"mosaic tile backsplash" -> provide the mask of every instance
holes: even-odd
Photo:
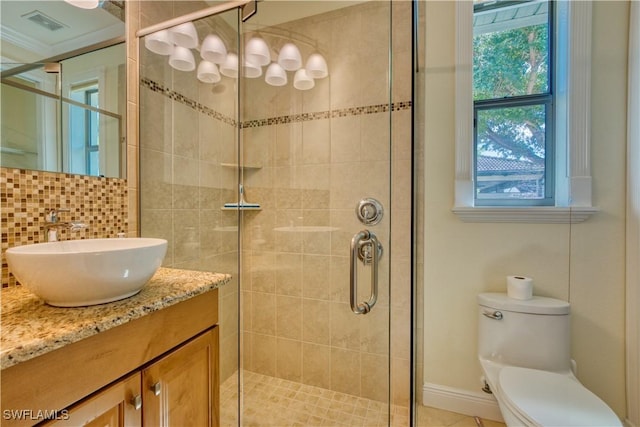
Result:
[[[128,225],[127,212],[128,208],[127,183],[125,179],[95,177],[18,169],[0,168],[0,200],[2,205],[0,215],[2,235],[2,287],[16,285],[16,280],[9,272],[5,256],[5,252],[9,247],[44,242],[45,238],[43,228],[46,213],[52,208],[65,208],[70,210],[61,214],[61,220],[66,222],[73,221],[82,222],[88,225],[86,229],[74,232],[67,230],[60,230],[60,240],[93,238],[116,237],[118,233],[128,233]]]

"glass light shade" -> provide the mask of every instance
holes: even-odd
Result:
[[[245,77],[252,78],[256,78],[261,76],[262,74],[262,70],[261,66],[255,64],[246,59],[245,58],[243,65],[243,74]]]
[[[293,84],[296,89],[301,90],[307,90],[311,89],[315,86],[315,82],[313,78],[307,74],[307,70],[303,68],[295,72],[294,78],[294,82]]]
[[[144,39],[145,47],[152,52],[162,55],[169,55],[173,52],[174,46],[171,36],[168,30],[161,30],[154,33],[147,35]]]
[[[173,68],[180,71],[191,71],[195,69],[195,60],[191,50],[180,46],[175,46],[173,51],[169,58],[169,65]]]
[[[201,57],[207,61],[217,64],[222,64],[226,60],[227,54],[227,50],[224,43],[220,38],[220,37],[214,34],[210,34],[205,37],[202,43],[200,53]]]
[[[320,79],[326,77],[328,74],[328,67],[326,61],[324,57],[318,53],[313,53],[307,60],[305,67],[308,75],[315,79]]]
[[[282,48],[279,53],[278,58],[278,64],[285,70],[290,71],[294,71],[300,69],[302,65],[301,53],[296,45],[292,43],[286,43]]]
[[[218,68],[214,63],[207,61],[202,60],[199,64],[197,70],[197,78],[204,83],[216,83],[220,81],[221,77]]]
[[[171,28],[168,30],[171,32],[174,43],[182,47],[190,49],[198,47],[198,37],[196,29],[192,22],[187,22]]]
[[[265,76],[265,80],[269,85],[276,86],[283,86],[287,84],[287,75],[285,71],[279,64],[274,62],[270,64],[266,71]]]
[[[247,43],[245,47],[245,56],[248,61],[259,66],[263,66],[269,64],[271,61],[271,57],[269,47],[265,41],[265,40],[259,37],[252,37]]]
[[[237,54],[233,53],[228,53],[228,54],[224,63],[220,65],[220,72],[224,75],[231,78],[237,78],[238,74],[238,58]]]
[[[85,9],[93,9],[99,6],[99,0],[64,0],[68,3],[76,7],[77,7]]]

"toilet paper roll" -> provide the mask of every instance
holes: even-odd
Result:
[[[532,298],[533,294],[533,279],[528,277],[520,276],[507,276],[507,297],[520,300],[527,300]]]

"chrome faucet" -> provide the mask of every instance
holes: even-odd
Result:
[[[46,222],[44,226],[45,237],[47,242],[53,242],[58,241],[58,230],[61,228],[67,228],[71,231],[78,231],[89,227],[85,224],[80,222],[61,222],[59,215],[62,212],[69,212],[70,210],[66,208],[59,208],[57,209],[51,209],[46,216]]]

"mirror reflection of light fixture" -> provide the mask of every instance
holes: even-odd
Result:
[[[262,70],[261,66],[255,64],[246,59],[245,58],[243,65],[243,74],[245,77],[252,78],[256,78],[261,76],[262,74]]]
[[[174,43],[182,47],[190,49],[198,47],[198,35],[195,26],[192,22],[187,22],[176,26],[169,29],[172,35]]]
[[[326,77],[328,74],[328,67],[325,59],[320,53],[315,53],[310,55],[306,63],[305,68],[308,75],[315,79],[320,79]]]
[[[197,72],[197,78],[204,83],[216,83],[220,81],[221,77],[218,68],[214,63],[204,60],[198,65]]]
[[[289,42],[284,45],[281,49],[278,56],[278,64],[284,69],[288,71],[296,71],[302,67],[302,62],[300,50],[298,48],[295,44]]]
[[[301,50],[294,43],[287,41],[276,55],[277,61],[271,62],[272,50],[261,36],[253,36],[247,41],[242,59],[235,53],[227,51],[224,41],[217,34],[209,34],[204,39],[199,49],[201,59],[196,74],[199,80],[206,83],[218,83],[221,79],[221,75],[231,78],[238,78],[240,65],[242,69],[242,77],[257,78],[263,74],[263,66],[268,65],[265,72],[265,82],[272,86],[285,86],[288,82],[288,72],[293,72],[293,87],[299,90],[309,90],[315,86],[315,79],[321,79],[328,76],[328,67],[325,59],[311,43],[301,42],[312,47],[316,52],[310,55],[303,65]],[[190,71],[197,69],[192,49],[198,50],[198,36],[195,26],[191,21],[168,29],[147,35],[145,39],[145,47],[152,52],[162,55],[170,55],[169,63],[175,70]]]
[[[237,54],[233,53],[228,53],[226,59],[224,63],[220,65],[220,72],[225,76],[232,78],[237,78],[238,74],[238,58]]]
[[[86,9],[92,9],[97,8],[99,4],[99,0],[65,0],[65,2],[79,8]]]
[[[200,50],[200,54],[202,58],[210,62],[217,64],[221,64],[225,62],[227,54],[227,50],[223,42],[220,37],[214,34],[209,34],[204,39]]]
[[[268,65],[271,61],[270,49],[265,40],[259,37],[252,37],[247,43],[245,47],[245,57],[252,63],[261,66]]]
[[[274,86],[283,86],[287,84],[287,75],[285,71],[279,64],[274,62],[270,64],[266,71],[265,80],[269,85]]]
[[[191,71],[195,69],[195,60],[191,50],[180,46],[175,46],[174,49],[169,58],[169,65],[173,68],[180,71]]]
[[[160,30],[145,37],[145,47],[149,50],[157,54],[164,55],[169,55],[173,52],[174,46],[171,36],[168,30]]]
[[[306,69],[302,68],[297,70],[294,76],[294,82],[293,84],[296,89],[301,90],[307,90],[311,89],[315,86],[315,82],[313,78],[307,74]]]

